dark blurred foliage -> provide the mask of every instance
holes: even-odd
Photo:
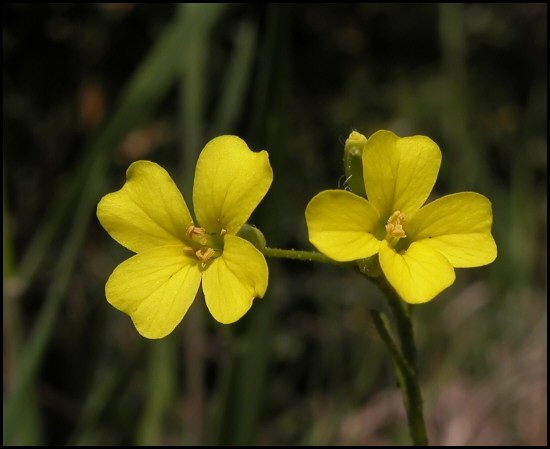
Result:
[[[416,308],[415,319],[428,430],[435,444],[546,444],[547,132],[547,4],[510,4],[233,4],[225,6],[206,38],[188,32],[187,38],[202,43],[194,72],[194,60],[151,110],[136,111],[136,122],[111,149],[97,197],[122,186],[125,168],[135,159],[151,159],[164,165],[185,191],[197,152],[215,134],[238,134],[254,149],[268,149],[275,176],[274,185],[252,218],[273,247],[310,249],[303,212],[309,200],[320,190],[339,187],[343,143],[352,129],[368,136],[380,128],[402,135],[425,134],[442,148],[443,163],[435,191],[437,195],[469,190],[481,192],[493,201],[495,234],[500,254],[493,266],[457,271],[457,282],[433,302]],[[369,308],[382,306],[382,297],[367,281],[342,268],[271,259],[269,291],[237,325],[219,326],[208,314],[200,296],[173,335],[162,341],[147,341],[138,335],[128,318],[106,304],[103,288],[111,270],[129,254],[107,236],[90,208],[86,227],[56,315],[11,439],[3,443],[68,444],[407,444],[406,421],[388,357],[370,321]],[[57,281],[56,268],[84,188],[84,171],[98,135],[107,128],[133,75],[185,6],[168,4],[3,4],[4,322],[4,399],[17,379],[16,361],[26,350],[45,306],[46,291]],[[240,45],[251,49],[240,73],[244,88],[238,97],[233,120],[219,120],[220,100],[228,91],[227,73]],[[39,269],[27,284],[20,270],[26,258],[41,260]],[[49,246],[32,246],[33,238],[49,228],[54,229]],[[193,109],[192,73],[200,74],[196,83],[203,107]],[[69,197],[66,212],[52,213],[63,197]],[[185,124],[195,123],[196,145]],[[184,41],[181,49],[193,49],[194,42]]]

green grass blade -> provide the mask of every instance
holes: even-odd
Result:
[[[88,225],[90,216],[96,205],[99,198],[110,154],[126,133],[132,129],[141,117],[150,112],[171,85],[182,66],[182,60],[174,55],[186,55],[186,42],[190,41],[192,27],[183,26],[176,21],[169,26],[130,82],[110,120],[91,147],[90,153],[93,159],[86,172],[86,176],[76,182],[83,182],[83,189],[66,239],[60,252],[52,280],[45,297],[44,304],[28,342],[25,347],[17,367],[16,378],[12,391],[7,392],[7,398],[4,404],[3,433],[4,445],[11,442],[19,421],[23,397],[31,386],[35,377],[54,326],[55,320],[77,260],[81,243]],[[45,259],[44,251],[36,256]],[[210,9],[217,5],[208,5]]]

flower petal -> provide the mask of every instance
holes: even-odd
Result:
[[[155,247],[176,244],[185,239],[185,233],[188,227],[192,225],[193,221],[182,195],[167,172],[157,164],[149,161],[138,161],[131,164],[127,171],[127,180],[123,187],[118,191],[105,195],[98,204],[97,213],[99,221],[112,238],[130,250],[138,253]]]
[[[218,321],[225,324],[234,322],[241,318],[250,308],[255,297],[263,297],[266,291],[268,282],[268,268],[264,256],[249,242],[239,237],[227,234],[224,239],[224,247],[222,256],[213,260],[204,272],[203,277],[203,289],[207,306],[213,317]]]
[[[268,191],[273,179],[273,174],[266,151],[255,152],[251,151],[243,140],[235,136],[220,136],[210,141],[201,152],[197,163],[194,182],[193,199],[197,222],[209,232],[217,233],[223,228],[230,234],[235,234],[248,219],[253,211]]]
[[[441,162],[441,153],[438,145],[426,136],[414,136],[401,138],[389,131],[382,130],[375,133],[368,139],[363,151],[363,171],[366,191],[368,199],[377,209],[384,222],[394,212],[398,210],[407,216],[421,207],[428,197],[435,183]]]
[[[375,228],[379,219],[378,213],[372,204],[365,199],[349,192],[341,190],[327,190],[316,195],[308,204],[305,213],[310,242],[320,251],[332,259],[339,261],[351,261],[369,257],[377,253],[380,243],[374,236]]]
[[[489,264],[495,260],[497,253],[496,244],[491,234],[492,218],[491,202],[484,196],[473,192],[463,192],[442,197],[428,204],[419,210],[411,219],[407,227],[407,234],[412,241],[419,241],[443,254],[454,267],[474,267]]]
[[[169,334],[180,322],[195,298],[200,284],[201,276],[197,260],[188,257],[183,254],[183,245],[179,244],[151,249],[133,256],[116,267],[107,282],[105,291],[108,302],[118,309],[129,315],[139,333],[147,338],[161,338]]]
[[[379,259],[381,267],[388,281],[405,302],[415,304],[429,301],[442,291],[452,285],[455,279],[455,273],[453,268],[445,257],[438,252],[420,242],[413,242],[404,253],[397,253],[393,248],[389,246],[387,241],[383,241],[380,246]]]

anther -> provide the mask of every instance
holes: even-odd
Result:
[[[187,228],[186,233],[187,237],[191,239],[195,235],[199,236],[203,236],[205,235],[205,231],[204,229],[200,227],[196,227],[193,225],[192,225]]]
[[[403,227],[405,223],[405,215],[400,211],[395,211],[390,217],[387,222],[385,228],[389,235],[393,237],[404,238],[407,236]]]
[[[196,241],[201,245],[206,245],[208,244],[208,240],[206,236],[206,232],[203,228],[194,226],[192,225],[187,228],[186,233],[186,234],[188,238]]]
[[[195,250],[192,248],[187,246],[183,248],[183,252],[186,256],[193,257],[195,256]]]
[[[196,257],[204,263],[210,259],[215,253],[215,251],[211,248],[201,248],[195,252]]]

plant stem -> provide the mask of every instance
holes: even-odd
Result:
[[[374,310],[371,313],[376,329],[387,347],[391,355],[398,383],[403,396],[403,400],[407,415],[410,434],[414,445],[419,446],[428,446],[428,441],[423,414],[422,405],[423,404],[416,365],[416,350],[412,323],[409,311],[393,289],[383,279],[370,277],[363,273],[367,277],[378,285],[385,294],[395,322],[399,344],[396,344],[391,334],[389,325],[379,312]],[[316,251],[302,251],[290,249],[282,249],[263,247],[262,252],[265,256],[326,263],[341,265],[351,265],[357,270],[357,266],[352,262],[337,262]]]
[[[265,256],[270,257],[284,258],[296,260],[317,262],[341,265],[343,263],[335,261],[320,253],[315,251],[303,251],[291,249],[282,249],[266,247],[262,249],[262,252]]]
[[[393,315],[401,350],[399,350],[390,333],[388,324],[384,322],[378,311],[371,311],[375,326],[391,355],[399,386],[402,392],[404,405],[407,413],[410,434],[414,445],[421,446],[428,446],[428,441],[422,408],[423,403],[418,378],[416,363],[416,350],[412,323],[410,315],[393,289],[385,283],[378,283],[379,287],[384,291]]]

